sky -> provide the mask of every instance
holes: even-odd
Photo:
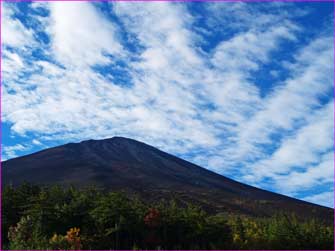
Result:
[[[293,3],[275,2],[271,3],[215,2],[210,3],[132,2],[59,2],[7,3],[1,2],[2,7],[2,94],[2,161],[66,143],[122,136],[142,141],[230,178],[261,188],[330,207],[334,207],[334,168],[333,164],[334,124],[334,64],[333,3]]]

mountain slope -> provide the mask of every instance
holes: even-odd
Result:
[[[25,181],[38,184],[47,184],[74,185],[80,187],[94,185],[113,190],[123,190],[131,194],[136,194],[147,200],[167,199],[175,198],[182,202],[192,202],[200,205],[208,211],[223,212],[230,212],[258,216],[268,216],[278,211],[294,212],[303,217],[316,217],[332,223],[333,210],[263,190],[237,182],[166,153],[146,144],[130,139],[119,137],[102,140],[90,140],[79,143],[72,143],[48,149],[29,155],[9,160],[2,163],[2,174],[3,184],[18,185]]]

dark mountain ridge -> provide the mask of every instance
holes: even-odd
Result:
[[[93,185],[110,190],[122,190],[131,195],[135,194],[146,200],[170,199],[174,198],[181,202],[190,202],[200,205],[207,211],[236,213],[254,216],[270,216],[277,212],[295,213],[302,217],[315,217],[328,222],[333,222],[333,209],[317,205],[260,189],[238,182],[171,155],[144,143],[123,137],[115,137],[104,140],[89,140],[78,143],[73,143],[51,148],[27,155],[2,162],[2,177],[3,185],[9,184],[16,186],[26,181],[31,183],[48,185],[57,184],[64,186],[72,185],[82,187]]]

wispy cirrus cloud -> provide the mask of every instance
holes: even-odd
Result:
[[[274,140],[270,137],[276,133],[289,132],[293,130],[297,130],[302,124],[306,123],[312,111],[316,110],[322,106],[321,102],[321,98],[331,95],[333,74],[333,67],[331,63],[333,60],[332,51],[333,49],[331,37],[323,37],[315,40],[298,52],[296,59],[297,61],[291,65],[290,76],[273,92],[263,99],[262,107],[255,113],[252,120],[250,120],[242,126],[240,135],[238,140],[240,145],[248,151],[248,147],[253,148],[258,145],[265,144],[271,144]],[[238,155],[245,154],[245,151],[239,151]],[[251,151],[256,158],[258,157]],[[328,113],[332,111],[328,109]]]
[[[15,145],[2,147],[3,151],[3,155],[2,159],[5,160],[17,157],[19,152],[22,152],[21,153],[30,149],[30,147],[26,145],[21,144],[17,144]]]
[[[333,142],[332,138],[333,130],[333,112],[334,103],[332,101],[322,108],[316,111],[307,117],[308,121],[305,126],[303,126],[292,135],[285,137],[278,148],[270,155],[253,164],[248,171],[249,174],[244,178],[250,182],[255,182],[260,181],[264,178],[273,178],[272,184],[282,191],[289,192],[296,192],[308,189],[313,185],[317,185],[325,183],[332,183],[334,171],[331,167],[333,159]]]
[[[332,144],[333,112],[332,83],[333,77],[333,36],[327,27],[316,27],[317,31],[305,38],[308,16],[316,10],[310,5],[297,9],[294,4],[205,3],[200,6],[182,3],[92,3],[59,3],[25,4],[27,16],[17,15],[19,3],[4,3],[3,8],[3,52],[2,59],[3,87],[2,92],[3,112],[2,117],[12,136],[22,139],[22,147],[30,143],[36,149],[58,143],[94,138],[103,138],[121,135],[139,139],[202,165],[221,174],[265,188],[271,183],[273,190],[315,202],[319,197],[325,198],[331,189],[332,183],[328,176],[332,174],[330,145]],[[5,156],[14,157],[15,151],[25,151],[5,142]],[[314,188],[325,193],[320,196],[313,192]],[[320,204],[333,205],[320,199]],[[37,24],[32,28],[27,22]]]
[[[307,201],[309,201],[313,203],[324,205],[326,205],[330,207],[334,207],[334,191],[329,191],[331,192],[324,192],[317,194],[309,196],[304,197],[303,199]]]
[[[34,32],[30,29],[24,26],[22,22],[18,19],[13,16],[18,11],[15,7],[15,5],[11,5],[3,4],[2,7],[2,35],[3,33],[2,40],[3,45],[10,45],[10,46],[22,49],[28,47],[32,45],[33,37]]]
[[[49,4],[50,17],[47,29],[48,34],[51,39],[51,48],[55,58],[60,62],[67,67],[78,67],[84,65],[91,66],[95,64],[103,64],[111,62],[110,56],[121,57],[123,49],[119,41],[115,25],[107,20],[94,6],[87,2],[76,3],[72,2],[66,3],[54,2]]]

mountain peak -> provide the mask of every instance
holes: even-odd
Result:
[[[79,142],[81,143],[85,143],[102,142],[109,142],[124,143],[128,143],[139,144],[148,145],[143,142],[133,139],[127,137],[119,136],[114,136],[110,138],[100,139],[90,139]]]
[[[207,210],[218,211],[236,212],[251,215],[270,215],[278,211],[298,212],[297,214],[322,218],[328,218],[333,212],[329,209],[263,190],[237,182],[162,151],[139,141],[124,137],[118,136],[101,140],[88,140],[75,144],[68,144],[51,148],[26,156],[6,161],[2,163],[3,184],[19,185],[25,181],[38,184],[56,184],[64,186],[73,185],[79,187],[94,185],[111,190],[124,190],[131,194],[137,194],[144,199],[149,200],[176,198],[184,202],[188,201],[199,205]]]

